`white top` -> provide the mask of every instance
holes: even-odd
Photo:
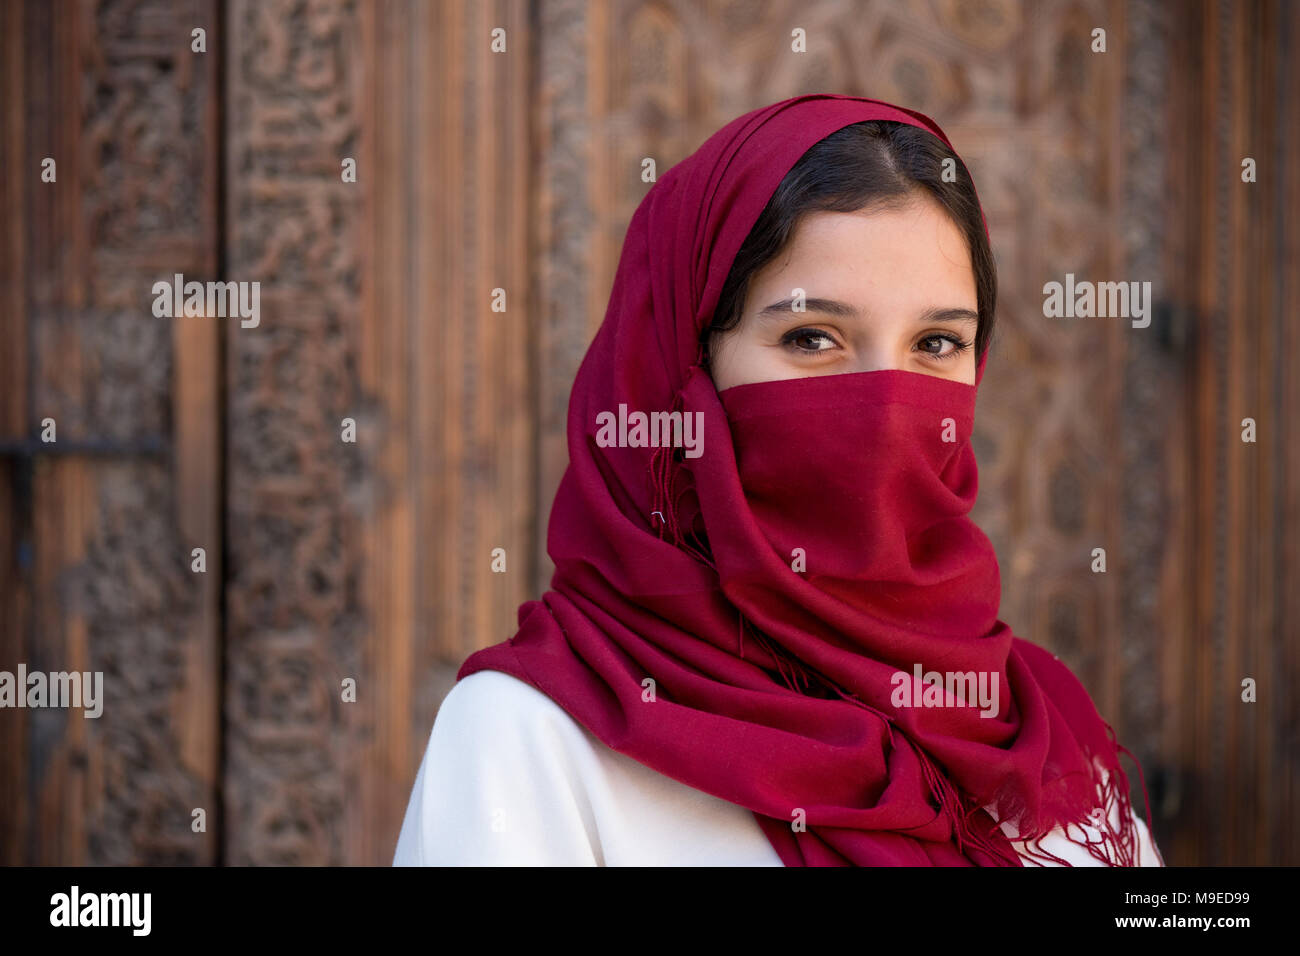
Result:
[[[783,866],[751,811],[681,783],[609,748],[542,692],[505,673],[490,670],[474,673],[454,684],[439,709],[414,785],[392,865],[699,866]],[[1041,840],[1041,848],[1082,867],[1103,863],[1056,831]],[[1140,844],[1139,865],[1161,866],[1146,825],[1135,814]],[[1020,844],[1014,844],[1028,865],[1057,865],[1025,857]],[[1100,831],[1084,826],[1090,840],[1100,839]],[[1112,823],[1118,823],[1118,811],[1112,805]]]

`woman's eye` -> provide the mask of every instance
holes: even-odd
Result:
[[[814,329],[800,329],[787,333],[782,339],[782,344],[802,352],[816,352],[828,350],[836,347],[834,340],[827,333]]]
[[[920,343],[921,350],[935,357],[946,359],[954,357],[969,346],[970,344],[946,335],[936,335],[923,338]]]

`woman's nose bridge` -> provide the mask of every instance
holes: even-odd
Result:
[[[854,371],[874,371],[890,369],[900,370],[904,368],[904,358],[900,350],[886,343],[877,342],[863,345],[858,352]]]

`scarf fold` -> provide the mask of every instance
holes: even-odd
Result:
[[[456,679],[487,669],[503,671],[544,692],[605,745],[689,786],[749,809],[786,865],[1023,865],[1022,856],[1065,864],[1040,844],[1057,827],[1105,864],[1134,866],[1137,841],[1118,741],[1068,667],[997,620],[1001,581],[992,545],[968,517],[979,485],[971,442],[976,393],[988,355],[981,356],[974,386],[919,373],[890,370],[749,384],[718,392],[704,367],[700,340],[736,254],[779,182],[809,147],[845,125],[887,119],[926,129],[952,147],[938,126],[921,114],[864,98],[825,94],[793,97],[736,118],[658,180],[631,218],[604,321],[578,370],[567,417],[569,464],[553,502],[547,548],[556,567],[550,591],[519,608],[517,634],[466,659]],[[699,448],[654,444],[656,421],[666,428],[689,417],[698,424]],[[620,408],[644,414],[650,426],[604,441]]]

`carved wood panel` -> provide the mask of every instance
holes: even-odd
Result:
[[[0,716],[0,861],[11,864],[211,863],[217,859],[219,727],[218,607],[220,568],[217,360],[219,327],[209,318],[163,319],[152,315],[152,284],[177,272],[210,278],[216,267],[215,59],[190,52],[190,30],[216,28],[209,4],[155,0],[94,3],[12,3],[4,8],[2,93],[5,208],[3,337],[6,366],[0,480],[5,504],[0,565],[0,670],[102,672],[101,716],[88,718],[80,708],[6,709]],[[206,548],[208,572],[191,572],[191,548]],[[45,419],[54,421],[54,442],[40,441]],[[192,827],[194,809],[206,812],[206,830]],[[41,178],[46,158],[54,160],[52,180]]]
[[[524,4],[241,3],[230,5],[228,263],[233,277],[262,281],[263,326],[231,334],[228,390],[230,577],[228,589],[229,845],[232,862],[389,863],[414,772],[454,664],[479,640],[509,637],[531,573],[534,498],[526,206],[529,43]],[[340,702],[340,681],[357,680],[357,703]],[[505,29],[506,51],[490,50],[490,31]],[[356,421],[356,443],[340,440],[344,418]],[[504,548],[507,574],[492,571],[494,548]],[[343,181],[341,162],[357,160],[356,182]],[[492,309],[500,288],[505,311]]]
[[[261,283],[261,317],[257,327],[231,329],[227,344],[227,494],[228,552],[225,704],[229,725],[225,780],[227,859],[234,864],[338,864],[348,860],[349,814],[359,787],[360,739],[372,716],[364,701],[375,699],[364,662],[366,617],[360,589],[361,539],[356,491],[364,468],[357,449],[341,441],[343,419],[357,411],[356,318],[360,303],[359,190],[342,180],[342,160],[355,155],[360,131],[362,57],[355,3],[235,2],[227,6],[226,263],[231,279]],[[359,685],[357,708],[343,700],[343,680],[351,678]]]

